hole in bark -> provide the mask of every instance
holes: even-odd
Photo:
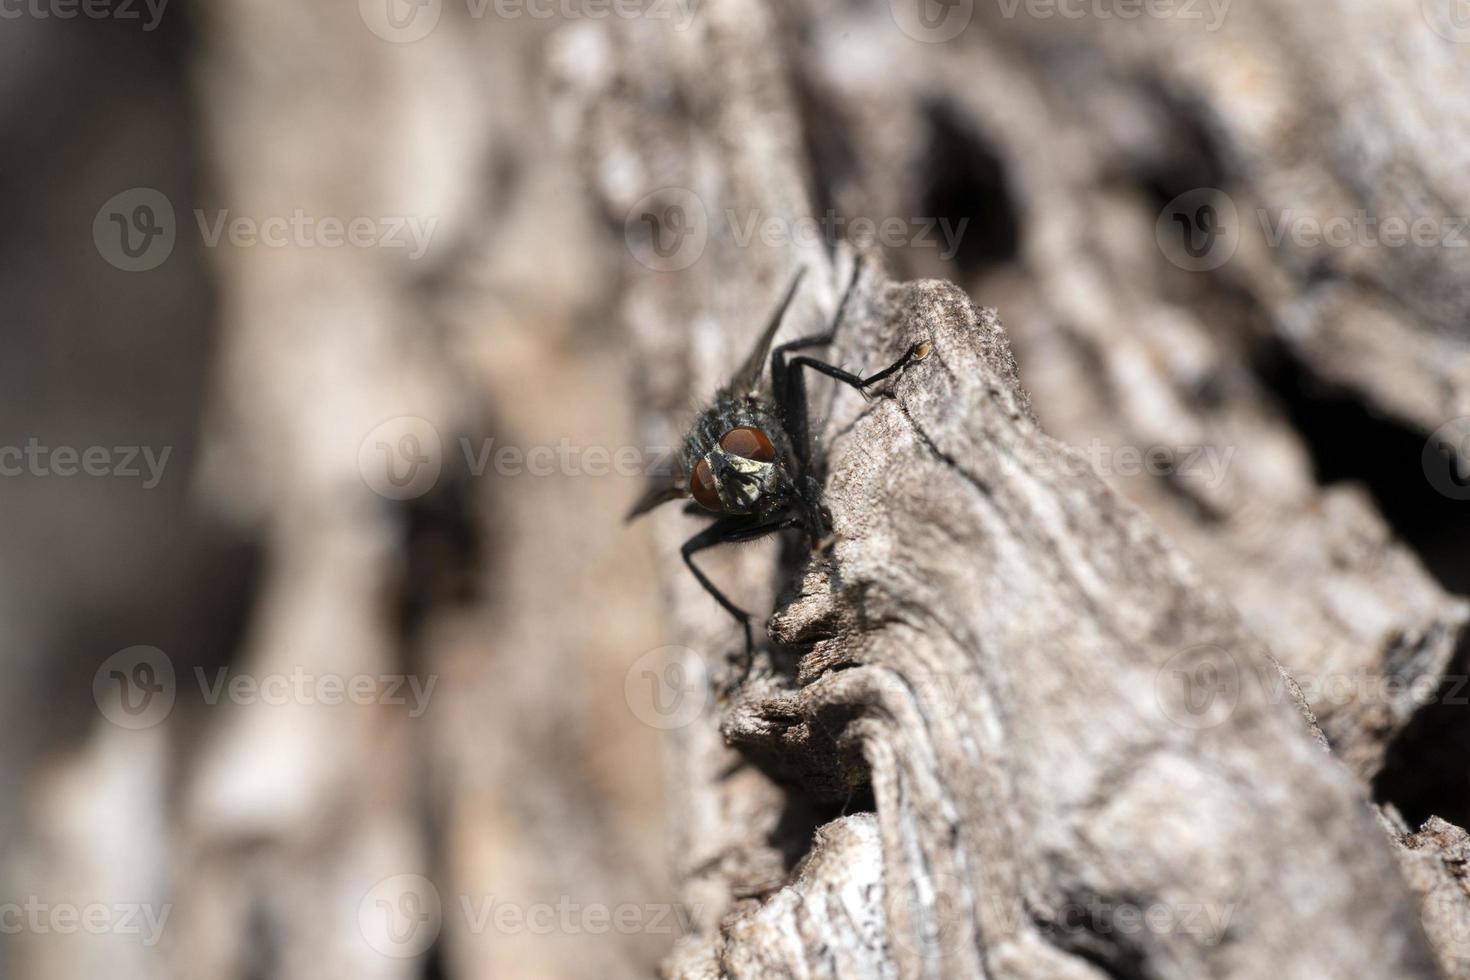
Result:
[[[1410,725],[1389,745],[1382,770],[1374,780],[1373,790],[1375,801],[1393,804],[1412,827],[1417,828],[1431,816],[1439,816],[1462,827],[1470,820],[1470,777],[1466,773],[1465,759],[1470,758],[1470,680],[1466,680],[1470,664],[1470,648],[1461,648],[1447,670],[1445,680],[1429,705],[1420,710]]]
[[[443,939],[441,935],[433,944],[425,955],[423,970],[421,976],[422,980],[446,980],[450,975],[444,962]]]
[[[478,570],[482,567],[483,537],[474,509],[474,481],[463,453],[446,453],[446,470],[431,491],[404,504],[402,548],[391,592],[400,640],[410,641],[435,605],[470,604],[480,593]]]
[[[769,837],[769,843],[781,853],[785,870],[789,873],[810,852],[817,828],[841,817],[861,812],[875,812],[876,806],[870,786],[854,787],[846,800],[836,802],[815,800],[804,794],[799,788],[789,787],[787,804],[776,826]]]
[[[810,726],[797,717],[781,718],[768,717],[760,734],[726,728],[725,735],[747,760],[783,788],[793,800],[807,802],[825,813],[824,821],[843,814],[871,808],[868,765],[856,748],[839,744],[835,736],[847,723],[836,721],[840,713],[850,720],[857,706],[838,706],[823,712]]]
[[[1162,150],[1162,154],[1143,162],[1135,176],[1152,196],[1156,210],[1161,208],[1180,195],[1199,188],[1219,188],[1226,180],[1227,171],[1215,140],[1204,124],[1205,108],[1184,104],[1162,83],[1155,81],[1143,82],[1144,93],[1139,96],[1141,104],[1159,106],[1169,138],[1150,145],[1152,150]]]
[[[1470,591],[1470,571],[1462,557],[1470,545],[1470,509],[1439,494],[1424,476],[1421,457],[1426,437],[1374,412],[1353,394],[1317,378],[1284,344],[1274,343],[1257,357],[1256,371],[1272,389],[1312,454],[1316,478],[1323,486],[1348,480],[1364,485],[1396,537],[1410,547],[1446,590],[1463,594]],[[1470,817],[1470,781],[1463,762],[1470,754],[1470,686],[1464,681],[1470,665],[1470,649],[1459,650],[1437,695],[1392,743],[1373,788],[1376,800],[1393,804],[1414,827],[1435,814],[1463,826]]]
[[[1061,920],[1032,918],[1038,928],[1054,946],[1083,960],[1114,980],[1146,980],[1153,974],[1146,968],[1149,958],[1139,946],[1120,930],[1117,910],[1121,908],[1148,909],[1154,901],[1132,897],[1111,897],[1095,894],[1069,895],[1062,907]]]
[[[1470,565],[1462,559],[1470,545],[1470,508],[1438,493],[1425,477],[1420,457],[1427,437],[1375,412],[1351,393],[1318,379],[1283,343],[1273,343],[1259,354],[1255,367],[1259,376],[1271,388],[1311,452],[1317,480],[1322,486],[1349,480],[1365,485],[1394,534],[1413,550],[1446,590],[1460,594],[1470,593]]]
[[[953,250],[952,258],[959,271],[958,281],[967,282],[988,269],[1015,260],[1020,250],[1020,219],[1008,175],[1000,157],[973,128],[965,125],[951,105],[937,101],[928,108],[929,142],[921,168],[926,177],[920,206],[921,221],[932,219],[937,223],[930,233],[937,240],[941,257]]]

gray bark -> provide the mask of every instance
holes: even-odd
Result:
[[[1058,67],[1088,51],[1086,38],[1029,64],[976,35],[873,75],[846,58],[883,26],[856,14],[820,23],[799,47],[765,6],[714,8],[694,38],[633,30],[577,36],[596,72],[567,71],[586,174],[616,227],[638,207],[664,216],[698,201],[708,242],[692,267],[633,277],[622,308],[649,374],[643,393],[651,431],[665,439],[743,350],[794,261],[819,268],[817,311],[798,305],[788,336],[812,332],[830,311],[843,274],[812,247],[785,261],[731,231],[752,215],[788,223],[821,213],[804,189],[817,185],[855,214],[921,214],[920,142],[935,98],[1004,161],[1026,232],[1017,263],[976,280],[1029,320],[1016,339],[1044,396],[1037,411],[1080,442],[1099,433],[1123,445],[1238,447],[1243,458],[1220,481],[1112,479],[1112,491],[1035,424],[998,320],[946,285],[869,279],[833,359],[860,371],[877,369],[922,337],[936,350],[869,406],[839,392],[830,404],[827,498],[837,523],[837,543],[780,597],[771,633],[801,659],[774,658],[731,698],[719,730],[757,772],[706,729],[687,733],[673,781],[683,794],[687,891],[714,912],[669,969],[687,975],[1093,976],[1434,976],[1438,968],[1364,792],[1389,743],[1419,709],[1407,681],[1436,682],[1461,638],[1467,607],[1437,586],[1356,489],[1316,487],[1301,439],[1242,364],[1251,337],[1208,285],[1180,281],[1154,244],[1153,211],[1108,184],[1120,153],[1165,153],[1173,124],[1163,105],[1142,138],[1123,144],[1097,105],[1114,81],[1105,58]],[[658,528],[682,641],[710,656],[729,655],[733,638],[674,557],[690,525],[668,516]],[[844,816],[822,828],[794,873],[781,873],[780,816],[872,782],[879,840],[867,815]],[[771,557],[748,552],[707,563],[748,598],[772,592]],[[1395,697],[1323,695],[1326,682],[1339,678],[1405,681]],[[1123,929],[1133,907],[1174,914],[1172,928]],[[1302,674],[1337,757],[1326,754],[1291,671]],[[1332,343],[1299,345],[1323,376],[1350,381],[1319,357]],[[1172,545],[1113,491],[1128,493],[1178,542]],[[1425,371],[1394,361],[1364,391],[1376,399],[1393,371]],[[790,127],[815,91],[821,100],[798,139]],[[1427,431],[1446,405],[1403,412]],[[845,153],[842,181],[818,168]],[[881,860],[883,889],[866,884]],[[857,940],[882,930],[882,948]],[[840,905],[843,941],[829,918]]]
[[[203,448],[152,510],[110,494],[107,538],[84,520],[9,521],[10,553],[51,555],[6,566],[7,744],[16,748],[0,780],[23,804],[0,814],[7,889],[49,900],[173,903],[166,942],[146,950],[112,936],[20,935],[4,952],[18,977],[418,977],[424,959],[372,950],[358,908],[386,880],[421,874],[438,883],[440,964],[450,976],[921,977],[1470,977],[1466,832],[1445,817],[1406,821],[1376,782],[1438,761],[1460,783],[1463,722],[1442,716],[1433,689],[1465,673],[1464,522],[1412,542],[1363,486],[1319,481],[1310,443],[1257,363],[1273,350],[1415,440],[1470,409],[1464,249],[1271,246],[1260,217],[1453,216],[1467,212],[1465,56],[1408,3],[1234,4],[1217,32],[1180,20],[1005,16],[1005,5],[958,3],[970,27],[946,43],[923,43],[895,4],[708,0],[687,26],[651,17],[568,23],[476,17],[455,2],[422,40],[395,44],[367,27],[365,6],[211,0],[198,6],[187,71],[202,161],[179,150],[166,190],[188,240],[195,206],[242,215],[412,216],[437,222],[429,252],[211,247],[105,292],[110,306],[176,306],[175,321],[118,341],[109,309],[95,309],[99,378],[171,349],[192,380],[159,374],[153,436]],[[564,471],[539,479],[470,468],[485,446],[676,446],[691,413],[738,363],[797,266],[809,271],[781,338],[826,325],[858,253],[867,264],[831,360],[871,372],[923,339],[932,350],[868,399],[822,382],[812,392],[835,537],[811,557],[770,542],[701,556],[712,577],[769,625],[769,640],[742,681],[737,630],[683,569],[677,547],[701,525],[671,510],[628,532],[617,521],[638,487]],[[137,733],[87,715],[61,726],[28,688],[89,677],[103,650],[155,641],[171,655],[182,697],[167,722]],[[223,664],[236,675],[405,673],[439,683],[431,713],[198,703],[184,692]],[[418,417],[442,438],[444,476],[423,500],[390,503],[366,485],[360,449],[382,421]],[[540,934],[471,922],[484,903],[664,906],[677,896],[677,932]],[[1188,271],[1156,230],[1166,200],[1207,187],[1234,206],[1235,253],[1218,269]],[[703,707],[660,732],[630,692],[669,647]],[[822,228],[829,215],[969,220],[936,246],[854,247],[852,222]],[[242,539],[258,557],[238,631],[218,625],[204,594]],[[1200,466],[1126,471],[1116,451],[1199,450]],[[25,483],[17,512],[70,516],[64,497]],[[205,528],[164,561],[159,543],[190,508]],[[78,571],[109,614],[73,612]],[[120,188],[88,171],[98,201]],[[157,153],[144,126],[134,157]]]

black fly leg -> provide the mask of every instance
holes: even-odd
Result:
[[[827,331],[795,340],[777,347],[771,356],[772,393],[791,439],[803,476],[810,473],[810,447],[805,386],[801,373],[789,369],[785,358],[792,351],[827,345],[834,340],[862,271],[862,262],[859,258],[854,261],[853,272]]]
[[[800,440],[799,444],[806,447],[807,425],[804,381],[801,372],[803,368],[810,368],[855,388],[866,396],[868,387],[889,377],[916,360],[921,360],[929,354],[927,341],[912,346],[900,359],[881,371],[865,378],[805,355],[794,357],[790,362],[779,365],[787,377],[784,389],[789,410],[797,413],[798,419],[789,424],[793,431],[793,440]],[[802,492],[803,504],[807,514],[807,527],[814,544],[828,535],[830,528],[830,519],[819,501],[819,484],[803,462]],[[779,350],[775,356],[780,357],[783,351]]]
[[[805,356],[795,357],[787,368],[794,373],[801,367],[810,368],[855,388],[866,396],[866,389],[898,372],[914,361],[921,360],[928,355],[929,347],[927,341],[913,344],[901,358],[886,368],[868,377],[864,378],[830,364]]]
[[[786,517],[762,523],[753,523],[748,517],[720,519],[685,542],[681,549],[684,562],[701,585],[743,628],[745,640],[745,652],[741,681],[748,674],[752,664],[754,645],[749,614],[739,608],[715,586],[693,561],[693,554],[721,544],[751,541],[800,524],[798,518]]]

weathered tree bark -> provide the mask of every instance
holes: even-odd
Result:
[[[1464,830],[1434,816],[1419,831],[1411,833],[1402,827],[1402,821],[1394,818],[1389,822],[1403,845],[1397,852],[1404,876],[1419,899],[1425,929],[1433,944],[1444,976],[1456,980],[1470,975],[1470,887],[1466,887],[1467,864],[1470,860],[1470,843]]]
[[[689,267],[634,277],[623,310],[649,372],[643,394],[653,433],[667,439],[743,348],[783,279],[781,260],[737,233],[752,216],[789,226],[821,214],[818,197],[858,214],[924,214],[923,155],[937,101],[966,138],[1001,158],[1025,232],[1017,263],[976,277],[1036,321],[1018,332],[1046,401],[1037,410],[1082,442],[1239,449],[1242,457],[1217,483],[1179,472],[1164,480],[1115,480],[1205,566],[1213,585],[1033,421],[998,322],[949,286],[868,279],[835,357],[856,370],[881,366],[919,338],[936,350],[868,407],[838,393],[826,432],[837,543],[786,590],[772,625],[781,649],[726,707],[717,737],[712,725],[687,732],[674,783],[683,790],[687,894],[705,907],[704,942],[683,949],[670,970],[687,975],[900,975],[1433,976],[1438,971],[1360,780],[1378,772],[1386,744],[1421,708],[1411,682],[1437,683],[1462,635],[1467,609],[1437,587],[1356,490],[1317,488],[1299,436],[1250,374],[1245,316],[1204,285],[1180,286],[1154,240],[1155,206],[1110,186],[1118,154],[1162,152],[1179,121],[1161,95],[1156,129],[1125,145],[1081,90],[1098,81],[1087,63],[1046,74],[1087,42],[1025,66],[985,40],[927,49],[871,75],[857,68],[880,14],[815,21],[799,44],[763,4],[714,8],[693,37],[638,30],[581,33],[562,50],[588,178],[641,257],[634,214],[652,214],[671,231],[696,207],[703,250]],[[675,559],[689,524],[669,516],[659,531],[683,642],[714,655],[732,641]],[[847,803],[870,783],[877,819],[860,813],[827,823],[791,872],[788,833],[824,802]],[[750,597],[772,589],[770,556],[748,553],[708,562]],[[1312,743],[1309,707],[1249,626],[1263,630],[1286,668],[1303,673],[1339,762]],[[799,305],[789,335],[808,333],[830,312],[841,269],[822,275],[816,313]],[[1368,694],[1326,698],[1325,682],[1395,680],[1393,699]],[[1171,928],[1120,929],[1129,908],[1173,913]],[[1428,430],[1438,405],[1406,414]],[[818,248],[796,259],[828,269]],[[1385,371],[1425,372],[1396,360]]]
[[[373,32],[364,6],[210,0],[197,6],[189,72],[201,124],[199,195],[158,177],[189,237],[196,207],[242,216],[416,217],[437,222],[429,251],[203,248],[218,308],[181,300],[174,350],[210,315],[218,321],[216,363],[193,360],[208,408],[186,495],[261,556],[236,629],[159,631],[169,605],[209,610],[190,571],[216,565],[210,540],[162,582],[111,583],[129,633],[85,645],[159,642],[173,658],[182,697],[166,724],[141,733],[80,719],[65,746],[28,705],[14,745],[55,758],[3,783],[23,787],[5,883],[51,901],[124,900],[176,905],[167,943],[145,951],[109,937],[20,936],[8,961],[24,977],[365,977],[460,976],[685,977],[1470,977],[1469,797],[1459,753],[1470,725],[1433,699],[1466,668],[1465,521],[1410,541],[1378,494],[1322,479],[1316,446],[1263,361],[1281,357],[1415,442],[1469,407],[1466,250],[1271,245],[1265,223],[1370,214],[1449,221],[1470,209],[1463,90],[1470,52],[1434,32],[1433,3],[1252,1],[1233,5],[1216,32],[1182,20],[1006,16],[1006,5],[958,3],[969,29],[936,45],[903,30],[902,4],[708,0],[687,25],[653,16],[568,24],[481,16],[451,2],[425,37],[402,44]],[[502,474],[480,454],[506,446],[666,447],[739,359],[796,267],[809,270],[782,337],[825,326],[859,251],[867,266],[831,358],[855,370],[882,368],[919,338],[933,350],[866,401],[847,389],[812,388],[835,538],[814,556],[773,542],[701,556],[712,576],[770,624],[752,675],[739,682],[738,634],[677,558],[698,523],[671,511],[630,533],[618,523],[637,481]],[[409,675],[439,680],[431,714],[200,703],[183,692],[221,666],[237,674]],[[677,888],[689,933],[538,934],[474,922],[484,905],[666,903]],[[424,498],[391,502],[366,485],[360,450],[377,425],[410,416],[440,438],[444,475]],[[404,874],[436,881],[443,907],[436,944],[415,959],[369,948],[358,904]],[[1211,187],[1234,206],[1234,256],[1204,272],[1171,263],[1158,218],[1172,198]],[[91,672],[64,629],[66,564],[30,600],[9,597],[10,648],[47,636],[16,673]],[[664,645],[678,648],[702,710],[657,740],[625,686]],[[852,247],[856,218],[930,221],[939,246]],[[1447,775],[1442,816],[1400,808],[1383,781],[1413,777]],[[197,409],[171,406],[160,441],[186,441]],[[1116,465],[1122,451],[1170,455],[1160,471]],[[131,279],[128,298],[173,281]]]

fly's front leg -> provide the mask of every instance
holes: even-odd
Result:
[[[865,378],[807,356],[797,356],[783,366],[789,378],[786,388],[789,404],[799,420],[789,423],[793,438],[805,450],[807,433],[804,386],[801,373],[803,368],[810,368],[858,389],[866,398],[867,388],[891,376],[911,363],[927,357],[931,345],[926,341],[911,346],[904,356],[883,370]],[[805,514],[805,525],[814,547],[829,536],[831,527],[830,516],[820,502],[820,487],[804,458],[800,493]]]
[[[902,357],[886,368],[866,378],[857,375],[835,366],[804,355],[794,358],[790,363],[789,368],[793,373],[804,366],[855,388],[866,397],[868,388],[898,372],[912,363],[922,360],[928,356],[931,348],[928,341],[922,341],[911,346]]]
[[[855,291],[862,269],[862,261],[860,257],[854,261],[853,271],[831,323],[824,333],[807,336],[779,346],[771,354],[772,388],[774,399],[786,425],[802,472],[807,473],[810,469],[809,425],[804,377],[785,360],[792,351],[828,345],[833,341]]]
[[[774,521],[762,523],[743,518],[725,518],[715,522],[685,542],[681,549],[684,562],[699,583],[743,628],[745,643],[744,663],[741,680],[749,673],[753,657],[754,644],[749,614],[734,604],[694,563],[693,554],[721,544],[754,540],[799,524],[799,520],[792,517],[784,517]]]

